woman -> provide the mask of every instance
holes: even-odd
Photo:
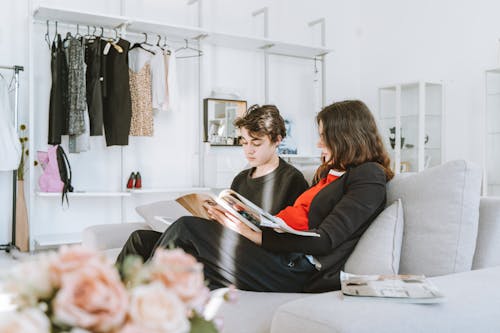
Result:
[[[296,198],[309,187],[304,177],[300,171],[277,156],[277,147],[286,135],[285,123],[275,105],[252,105],[242,117],[236,119],[234,124],[241,132],[241,143],[250,168],[242,171],[235,177],[231,185],[231,189],[239,193],[271,214],[275,214],[284,208],[294,203]],[[151,230],[138,230],[131,235],[124,248],[117,259],[118,264],[122,262],[126,255],[133,254],[142,256],[144,260],[148,259],[156,243],[162,234]]]
[[[339,273],[360,237],[374,219],[384,208],[386,200],[386,182],[393,177],[388,156],[372,115],[366,105],[360,101],[345,101],[330,105],[322,110],[317,117],[320,138],[318,143],[324,162],[317,171],[315,178],[316,184],[300,196],[292,207],[287,207],[277,215],[293,227],[304,227],[304,220],[308,229],[316,231],[321,237],[307,237],[281,233],[265,228],[260,232],[254,231],[228,214],[224,215],[216,209],[207,209],[216,222],[190,217],[184,217],[175,222],[162,236],[157,245],[161,247],[172,246],[181,247],[204,264],[204,270],[210,289],[234,284],[239,289],[260,291],[297,292],[316,292],[340,289]]]

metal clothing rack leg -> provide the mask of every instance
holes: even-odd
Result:
[[[19,250],[15,243],[16,235],[16,214],[17,192],[17,169],[13,170],[13,175],[12,182],[13,180],[12,191],[12,221],[11,240],[9,243],[0,245],[0,251],[5,251],[9,253],[10,251],[15,249]],[[0,66],[0,69],[14,70],[15,88],[15,96],[14,119],[14,125],[17,132],[18,128],[18,121],[19,99],[19,72],[24,70],[24,66],[13,65],[15,66]]]

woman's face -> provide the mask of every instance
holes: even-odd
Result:
[[[325,161],[330,160],[331,156],[332,156],[331,152],[325,144],[324,139],[323,129],[323,125],[321,121],[320,121],[318,125],[319,136],[319,140],[317,144],[317,147],[321,149],[321,157],[322,161]]]
[[[280,140],[276,142],[271,142],[269,136],[265,135],[261,137],[252,137],[249,131],[245,128],[241,128],[241,138],[240,143],[242,144],[245,156],[249,163],[253,167],[257,167],[264,164],[270,162],[272,158],[276,155],[276,149],[279,144]]]

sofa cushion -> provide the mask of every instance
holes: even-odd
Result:
[[[145,223],[149,225],[152,230],[160,232],[164,232],[170,224],[182,216],[191,215],[188,211],[174,200],[167,200],[163,201],[154,202],[149,204],[138,206],[135,208],[137,212],[145,221]]]
[[[470,270],[475,248],[478,224],[481,181],[481,168],[471,163],[461,160],[446,163],[407,177],[396,177],[387,184],[389,202],[401,198],[403,205],[405,223],[400,265],[400,274],[423,274],[429,276],[441,275]]]
[[[358,333],[379,332],[389,333],[412,332],[500,332],[500,321],[498,317],[498,310],[500,306],[500,289],[494,285],[500,278],[500,267],[466,272],[437,277],[430,279],[446,297],[443,303],[426,305],[420,304],[408,304],[385,301],[367,300],[344,300],[339,291],[319,294],[291,301],[281,306],[276,310],[271,326],[270,333],[302,333],[306,332],[325,333],[343,333],[354,332]]]
[[[500,198],[486,197],[482,197],[480,203],[479,224],[476,248],[472,268],[477,269],[500,265]]]
[[[372,223],[362,236],[356,246],[353,252],[348,259],[345,265],[345,271],[350,273],[361,274],[397,274],[399,270],[399,266],[403,232],[403,210],[401,200],[399,199],[388,206]]]

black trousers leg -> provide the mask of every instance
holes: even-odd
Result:
[[[210,289],[214,289],[231,285],[235,285],[238,289],[258,291],[294,292],[301,292],[304,285],[309,279],[315,270],[312,264],[307,260],[303,254],[290,253],[286,254],[279,254],[268,251],[255,244],[237,233],[215,222],[191,216],[181,218],[171,225],[162,235],[156,245],[165,248],[172,246],[181,248],[193,256],[204,265],[205,278],[208,280]]]
[[[117,264],[121,265],[127,255],[137,255],[143,258],[144,262],[151,256],[152,252],[155,247],[155,245],[160,238],[162,233],[156,231],[150,230],[135,230],[129,237],[121,251],[116,261]]]

